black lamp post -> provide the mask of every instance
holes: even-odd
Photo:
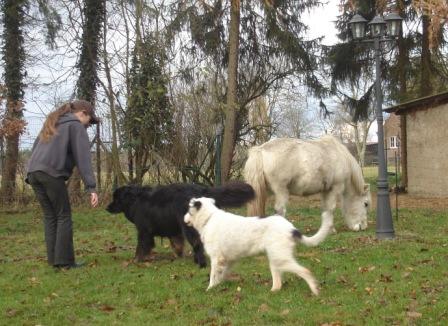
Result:
[[[222,142],[222,138],[223,128],[221,123],[218,123],[215,133],[216,139],[215,163],[215,186],[220,186],[221,184],[221,156]]]
[[[393,13],[388,15],[384,18],[380,15],[376,16],[367,24],[367,20],[358,14],[354,15],[349,23],[351,27],[353,38],[357,40],[361,40],[365,42],[373,42],[375,53],[376,75],[375,83],[376,105],[376,116],[378,127],[378,161],[377,198],[376,233],[378,239],[388,239],[395,238],[390,203],[387,170],[384,148],[384,140],[382,102],[381,79],[381,42],[393,40],[398,36],[400,32],[402,18],[397,14]],[[370,30],[366,37],[366,24]]]

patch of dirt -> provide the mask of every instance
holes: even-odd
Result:
[[[397,199],[395,193],[390,193],[391,207],[396,208],[396,202],[398,202],[398,208],[425,208],[437,210],[448,210],[448,197],[442,198],[434,198],[422,197],[413,195],[405,194],[398,194]],[[372,200],[375,205],[372,207],[376,207],[376,197],[376,193],[372,195]]]
[[[412,209],[425,208],[436,210],[448,210],[448,197],[440,198],[431,198],[412,195],[406,194],[398,194],[398,200],[397,202],[396,194],[391,192],[389,195],[390,197],[391,208],[395,208],[398,201],[398,208],[408,208]],[[313,207],[320,208],[320,195],[314,195],[309,197],[291,196],[290,201],[301,207]],[[376,210],[376,193],[372,193],[372,208]],[[269,205],[273,207],[273,196],[270,196],[269,201],[270,201]]]

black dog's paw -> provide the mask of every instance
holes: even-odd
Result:
[[[207,264],[205,257],[202,255],[195,255],[194,258],[194,262],[199,265],[200,268],[204,268],[208,265]]]

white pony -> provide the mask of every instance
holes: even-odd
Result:
[[[322,219],[330,219],[333,224],[333,212],[339,199],[342,199],[342,210],[346,224],[350,229],[357,231],[367,229],[367,212],[371,202],[369,186],[365,185],[361,169],[356,160],[339,140],[332,136],[325,136],[317,140],[305,141],[297,139],[284,138],[274,139],[261,145],[250,148],[248,158],[244,168],[244,175],[246,182],[252,186],[256,193],[256,198],[248,204],[248,216],[264,216],[268,187],[275,194],[275,213],[285,216],[289,193],[304,196],[320,193],[322,211],[329,214],[322,214]],[[320,236],[323,231],[321,226],[316,236]]]

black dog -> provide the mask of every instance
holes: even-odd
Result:
[[[119,213],[123,212],[128,220],[135,224],[138,232],[138,240],[135,257],[136,261],[143,261],[148,259],[152,249],[155,245],[154,236],[168,237],[175,252],[179,256],[183,255],[184,236],[188,241],[194,250],[194,261],[201,267],[206,267],[206,262],[203,245],[198,233],[194,228],[186,225],[184,221],[184,216],[187,212],[190,199],[196,197],[210,197],[215,199],[217,207],[239,207],[256,197],[253,188],[248,184],[241,182],[233,182],[217,187],[209,187],[192,184],[175,184],[153,187],[126,186],[116,189],[113,194],[113,200],[106,209],[111,213]]]

